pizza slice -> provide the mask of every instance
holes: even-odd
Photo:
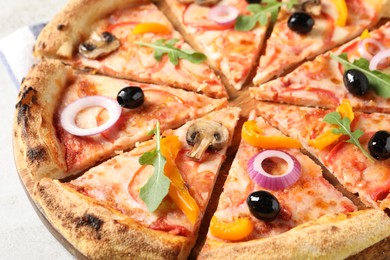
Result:
[[[158,3],[166,15],[185,37],[194,48],[206,54],[210,65],[217,71],[221,71],[226,80],[226,84],[230,86],[230,94],[234,96],[234,89],[241,89],[252,69],[255,66],[264,41],[269,23],[268,15],[268,11],[264,11],[262,24],[255,22],[252,27],[247,30],[239,30],[235,28],[235,23],[237,16],[249,14],[248,8],[248,3],[244,0],[201,1],[163,0]]]
[[[368,114],[359,112],[353,112],[347,99],[334,110],[324,110],[324,109],[262,103],[258,105],[259,113],[271,124],[287,135],[300,140],[305,149],[318,159],[337,179],[346,189],[353,193],[357,193],[361,201],[370,207],[379,208],[383,210],[390,208],[390,151],[389,147],[390,125],[390,115],[377,113]]]
[[[185,259],[195,242],[200,224],[220,168],[225,159],[240,112],[240,108],[230,107],[209,114],[199,119],[190,121],[176,130],[166,130],[162,137],[139,144],[135,149],[117,156],[90,169],[81,176],[66,183],[46,178],[37,183],[34,194],[45,216],[56,229],[79,251],[88,258],[99,259],[109,258],[166,259]],[[151,165],[144,163],[154,153],[163,155],[166,164],[155,163]],[[161,169],[168,180],[168,190],[163,191],[165,187],[160,177],[153,178]],[[159,200],[158,204],[151,209],[153,202],[149,200]]]
[[[298,149],[300,145],[299,141],[288,137],[266,123],[261,117],[256,117],[254,110],[250,116],[248,121],[244,123],[242,131],[242,139],[220,197],[218,207],[213,216],[210,225],[205,244],[200,255],[200,259],[240,258],[245,259],[260,258],[264,257],[273,259],[290,258],[304,258],[335,257],[342,258],[358,252],[390,235],[390,221],[384,213],[378,210],[355,212],[357,208],[352,202],[330,184],[322,175],[321,167],[315,163]],[[354,241],[360,241],[355,244],[345,243],[348,236],[354,236]],[[383,228],[372,228],[381,223],[385,224]],[[362,222],[366,217],[369,222]]]
[[[73,70],[59,61],[47,60],[35,65],[24,80],[16,108],[15,137],[21,148],[22,156],[27,163],[27,168],[33,179],[40,179],[44,177],[63,178],[86,169],[97,162],[108,158],[118,152],[132,148],[137,142],[149,139],[148,132],[152,130],[157,120],[161,122],[161,130],[179,127],[189,120],[200,117],[216,109],[226,106],[226,99],[213,99],[203,95],[163,86],[139,83],[102,76],[86,74],[82,72]]]
[[[358,36],[365,29],[374,26],[379,20],[383,11],[390,8],[388,1],[338,0],[323,0],[321,1],[302,1],[292,9],[288,9],[283,6],[280,11],[271,35],[267,41],[265,51],[260,60],[256,75],[252,82],[256,85],[259,85],[281,75],[290,70],[303,61],[312,59],[316,56],[336,46],[346,42]]]
[[[379,83],[375,83],[373,78],[368,79],[368,75],[379,72],[372,72],[369,68],[369,63],[373,63],[382,57],[385,59],[386,50],[390,49],[390,21],[376,30],[357,38],[350,42],[325,54],[316,57],[314,61],[310,61],[305,63],[289,74],[285,76],[263,84],[257,87],[251,88],[251,96],[258,100],[264,100],[299,105],[330,108],[335,108],[345,98],[349,99],[353,108],[357,110],[368,112],[390,112],[390,90],[386,90],[386,81]],[[374,69],[388,76],[390,72],[388,65],[380,63],[381,64]],[[390,77],[388,77],[387,84],[390,87]],[[342,54],[347,56],[339,56]]]
[[[65,7],[43,30],[37,40],[34,51],[35,55],[61,59],[65,62],[79,69],[90,69],[101,74],[150,83],[162,84],[206,94],[212,97],[222,98],[227,96],[226,90],[214,72],[204,61],[208,58],[201,53],[194,52],[191,47],[187,44],[164,15],[157,7],[148,1],[124,0],[102,0],[96,1],[72,0]]]

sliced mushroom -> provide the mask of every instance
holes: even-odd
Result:
[[[221,124],[214,121],[209,120],[199,119],[192,124],[189,128],[186,135],[186,140],[188,144],[193,146],[192,150],[186,154],[187,156],[196,160],[200,160],[205,152],[208,148],[214,150],[220,150],[225,147],[229,138],[229,133],[227,129]]]
[[[321,0],[308,0],[304,1],[299,1],[299,3],[295,5],[294,6],[294,11],[303,11],[311,14],[315,16],[320,15],[322,9]]]
[[[114,35],[109,32],[104,32],[100,35],[96,34],[92,34],[92,36],[86,41],[79,45],[79,53],[83,56],[89,59],[96,59],[107,55],[113,52],[119,48],[120,46],[120,42]]]

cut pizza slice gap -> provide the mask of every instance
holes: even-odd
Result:
[[[213,99],[203,95],[168,87],[149,84],[144,84],[102,76],[87,74],[74,70],[58,61],[48,60],[35,65],[25,79],[23,83],[20,97],[16,107],[17,120],[15,120],[16,137],[22,145],[22,155],[27,162],[27,168],[33,179],[39,180],[44,177],[60,179],[87,169],[96,163],[112,156],[117,152],[133,148],[136,143],[149,139],[148,132],[154,128],[157,120],[161,122],[161,130],[176,128],[188,121],[202,116],[214,110],[224,107],[227,103],[226,99]],[[130,86],[130,91],[119,99],[124,102],[125,107],[119,106],[118,94],[124,92]],[[112,127],[105,129],[99,129],[110,122]],[[92,134],[91,129],[99,131]],[[118,120],[111,122],[114,116]],[[132,89],[137,90],[133,94]],[[134,108],[126,108],[127,105]]]
[[[226,91],[219,78],[205,62],[207,58],[203,54],[197,53],[187,44],[164,15],[156,6],[148,1],[122,0],[102,0],[90,2],[83,0],[76,0],[68,3],[65,7],[42,31],[37,40],[34,50],[35,55],[60,59],[78,69],[90,69],[101,74],[149,83],[162,84],[193,91],[217,98],[227,97]]]
[[[364,29],[372,27],[379,21],[383,11],[389,9],[390,4],[386,1],[360,1],[344,0],[340,1],[330,0],[317,1],[320,3],[320,13],[317,8],[307,9],[308,14],[300,10],[306,8],[302,5],[298,8],[289,10],[283,6],[280,11],[271,35],[267,40],[264,54],[261,55],[257,73],[253,81],[254,85],[259,85],[272,79],[280,76],[289,71],[305,60],[309,60],[322,53],[348,41],[356,37],[363,32]]]
[[[377,135],[380,130],[390,136],[390,117],[388,114],[374,113],[369,114],[358,112],[354,112],[348,116],[350,124],[350,132],[356,134],[361,131],[360,137],[356,137],[363,149],[359,149],[353,142],[346,142],[351,138],[344,135],[336,135],[331,132],[340,125],[334,125],[324,121],[325,116],[336,111],[317,108],[313,108],[265,103],[258,103],[259,114],[271,124],[287,135],[300,140],[304,148],[320,161],[337,179],[348,191],[358,194],[361,201],[369,207],[379,208],[383,210],[390,208],[390,160],[375,152],[375,157],[381,160],[371,158],[373,153],[368,151],[368,144],[374,145],[371,140],[377,140],[382,145],[386,146],[386,134],[380,139],[371,139]],[[385,154],[386,148],[377,146],[374,151],[380,150]],[[342,121],[344,126],[348,127],[345,123],[344,116],[342,116]],[[342,114],[341,110],[337,108],[338,114]]]
[[[156,148],[156,140],[150,140],[139,144],[133,150],[116,156],[90,169],[81,176],[67,183],[45,178],[38,182],[34,190],[34,195],[45,216],[72,245],[87,257],[92,258],[106,258],[114,256],[125,258],[177,258],[182,259],[186,258],[195,242],[197,235],[197,231],[201,222],[220,168],[226,157],[226,152],[231,142],[240,111],[240,108],[230,107],[208,114],[200,119],[189,121],[181,127],[175,130],[167,130],[162,134],[161,143],[161,150],[166,149],[174,155],[168,167],[169,155],[164,155],[167,161],[164,168],[164,173],[171,181],[168,195],[162,201],[158,208],[154,212],[150,212],[140,193],[154,171],[153,166],[141,164],[140,157]],[[199,161],[189,157],[188,153],[195,145],[188,141],[195,134],[207,139],[203,131],[209,131],[218,142],[221,133],[212,129],[216,123],[226,131],[224,145],[205,150]],[[173,177],[174,167],[178,170],[179,177]],[[195,201],[196,207],[191,207],[191,201]],[[163,141],[168,138],[168,142]]]
[[[357,207],[323,177],[321,167],[315,163],[298,149],[300,143],[295,139],[287,137],[267,123],[253,111],[250,116],[248,122],[244,123],[241,142],[220,197],[218,207],[211,221],[205,244],[200,255],[200,259],[222,259],[227,256],[231,258],[239,257],[250,258],[265,254],[270,258],[297,258],[331,256],[345,257],[358,252],[388,236],[390,232],[390,221],[384,213],[379,210],[357,211]],[[352,244],[344,243],[345,238],[353,234],[360,243]],[[366,218],[373,221],[365,227],[355,227],[356,223],[367,223],[360,220]],[[300,171],[298,178],[289,182],[293,178],[290,172]],[[383,228],[371,228],[381,223],[385,224]],[[290,169],[290,163],[285,164],[291,159],[294,166]],[[322,245],[317,247],[311,247],[315,244]]]
[[[390,48],[390,21],[377,29],[370,32],[368,36],[359,37],[327,53],[316,57],[315,60],[304,63],[292,72],[283,77],[270,81],[259,86],[251,88],[251,96],[258,100],[261,100],[298,105],[329,108],[335,108],[345,98],[349,99],[354,110],[358,110],[366,112],[390,112],[390,99],[379,95],[375,92],[374,86],[370,87],[363,83],[358,87],[349,87],[351,91],[347,89],[344,80],[346,71],[343,65],[330,56],[335,55],[347,54],[348,60],[351,63],[363,58],[369,61],[373,59],[373,56],[380,52]],[[381,66],[376,69],[388,75],[389,66]]]
[[[269,22],[266,14],[263,26],[256,22],[253,28],[247,31],[239,31],[234,28],[235,22],[238,15],[243,15],[248,14],[248,3],[244,0],[223,0],[218,2],[206,4],[202,4],[201,1],[184,3],[183,1],[175,0],[166,0],[158,2],[158,4],[166,15],[185,37],[194,48],[206,54],[209,63],[216,71],[220,71],[224,76],[230,89],[229,95],[234,97],[234,91],[242,88],[254,66],[255,66],[264,41]],[[220,13],[220,16],[229,18],[234,11],[236,15],[231,17],[230,22],[218,22],[220,17],[214,13]],[[217,12],[216,8],[221,8]]]

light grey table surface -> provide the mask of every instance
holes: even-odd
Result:
[[[14,107],[17,95],[17,91],[4,66],[0,63],[0,116],[1,120],[0,133],[0,227],[0,259],[72,259],[74,258],[50,233],[42,223],[35,212],[27,197],[19,180],[14,163],[12,147],[12,124]],[[0,39],[8,35],[17,29],[25,26],[48,21],[64,6],[67,0],[0,0]]]

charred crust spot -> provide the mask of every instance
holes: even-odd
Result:
[[[66,25],[64,24],[58,24],[57,26],[57,30],[61,31],[65,29],[66,27]]]
[[[45,158],[46,156],[46,152],[44,148],[42,147],[35,147],[33,148],[29,148],[27,151],[27,157],[30,161],[41,160]]]
[[[31,86],[29,86],[26,92],[26,95],[23,95],[24,98],[28,98],[28,95],[31,95],[31,101],[32,103],[36,103],[36,97],[37,91]],[[33,94],[30,94],[31,93]]]
[[[89,226],[93,228],[95,231],[99,231],[104,222],[98,218],[90,214],[85,214],[84,216],[78,219],[77,223],[77,227],[85,226]]]
[[[21,122],[27,123],[29,108],[30,110],[30,104],[34,104],[37,103],[37,99],[36,95],[37,91],[32,87],[30,86],[21,93],[21,97],[19,102],[15,105],[15,108],[18,109],[17,120],[18,124],[21,124]]]
[[[338,231],[338,227],[334,226],[332,226],[331,229],[332,232],[334,232]]]
[[[31,103],[33,104],[36,103],[36,95],[37,91],[32,87],[30,86],[22,92],[21,93],[21,97],[20,101],[16,104],[16,108],[25,104],[27,105]]]
[[[27,105],[21,105],[16,107],[19,108],[17,115],[17,123],[20,125],[22,121],[27,121],[27,115],[29,108],[29,106]]]

